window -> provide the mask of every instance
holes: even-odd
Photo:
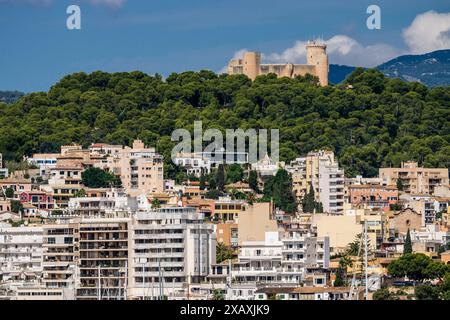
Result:
[[[55,244],[56,242],[55,238],[48,238],[47,241],[48,244]]]

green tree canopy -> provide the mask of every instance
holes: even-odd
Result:
[[[115,176],[114,175],[99,168],[91,167],[82,172],[82,184],[89,188],[99,188],[116,187],[120,187],[122,184],[119,177]]]

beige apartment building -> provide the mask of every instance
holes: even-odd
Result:
[[[292,175],[293,186],[293,190],[299,202],[310,190],[310,186],[314,189],[316,201],[321,202],[323,206],[324,212],[335,213],[340,213],[343,211],[344,199],[344,170],[340,169],[334,155],[333,151],[319,150],[320,151],[309,152],[306,157],[301,157],[296,159],[286,166],[286,170]]]
[[[401,168],[379,168],[379,175],[381,180],[384,185],[390,185],[394,186],[397,184],[397,180],[400,179],[402,183],[404,192],[416,194],[433,194],[436,187],[444,185],[445,186],[449,184],[448,172],[448,168],[427,168],[419,167],[417,162],[408,161],[408,162],[401,162]]]
[[[227,70],[227,74],[243,74],[253,80],[259,75],[263,75],[273,73],[280,77],[288,77],[293,78],[297,76],[302,76],[309,74],[318,77],[321,86],[328,86],[328,73],[329,69],[328,62],[328,57],[326,51],[326,44],[313,41],[309,41],[306,46],[307,64],[295,64],[291,63],[275,64],[261,64],[261,53],[257,52],[245,52],[242,59],[234,59],[229,62]]]
[[[163,157],[156,152],[155,148],[151,148],[145,147],[144,143],[140,140],[135,140],[131,148],[126,147],[109,157],[106,165],[113,174],[120,176],[125,191],[131,196],[147,195],[157,193],[162,193],[164,190]]]
[[[102,156],[92,155],[89,150],[83,148],[79,145],[68,145],[64,146],[61,146],[61,152],[56,158],[56,163],[50,170],[50,177],[48,183],[53,193],[53,197],[58,207],[63,208],[67,207],[69,200],[75,193],[81,189],[82,173],[85,169],[93,166],[97,162],[101,160]]]
[[[264,241],[267,232],[278,232],[278,224],[274,214],[273,204],[268,202],[263,203],[255,203],[251,205],[242,206],[242,210],[239,214],[238,223],[238,243],[240,246],[243,242],[252,241]]]

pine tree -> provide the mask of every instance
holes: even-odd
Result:
[[[225,172],[223,164],[219,164],[215,179],[216,185],[218,190],[220,191],[224,191],[225,187]]]
[[[397,188],[399,191],[403,191],[403,183],[401,179],[399,178],[398,178],[396,183],[397,187]]]
[[[342,266],[339,266],[336,272],[336,278],[334,281],[333,286],[336,287],[341,287],[345,286],[344,274],[344,270]]]
[[[206,178],[203,170],[202,168],[200,178],[200,183],[199,181],[200,185],[200,190],[205,190],[206,184]]]
[[[303,212],[308,213],[313,213],[316,206],[314,189],[312,185],[310,185],[310,187],[309,191],[303,198],[302,202]]]
[[[413,252],[412,247],[411,237],[410,234],[410,230],[408,229],[404,245],[404,248],[403,253],[405,254],[409,254]]]
[[[249,174],[249,186],[255,193],[259,193],[258,182],[258,178],[257,173],[255,170],[251,170]]]

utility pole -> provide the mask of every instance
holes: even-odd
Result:
[[[100,263],[98,266],[98,281],[97,296],[97,300],[101,300],[101,282],[100,267]]]
[[[162,281],[161,266],[161,262],[159,257],[158,259],[158,263],[159,279],[159,292],[160,290],[159,296],[159,300],[162,300],[163,298],[163,292]]]
[[[367,221],[365,218],[364,229],[364,235],[365,253],[364,257],[365,261],[365,299],[368,300],[368,242],[367,225]]]

